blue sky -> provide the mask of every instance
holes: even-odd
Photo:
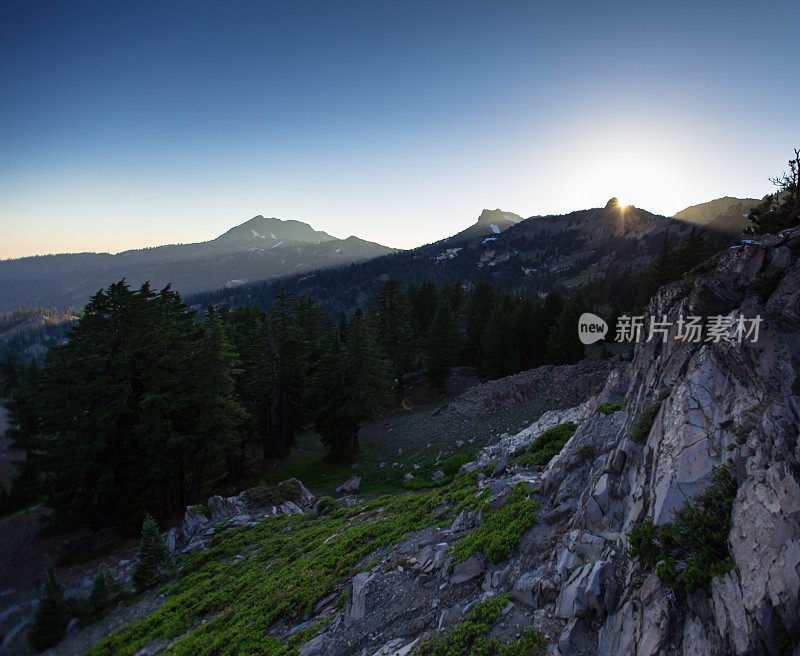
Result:
[[[482,209],[499,207],[526,216],[602,205],[610,196],[664,214],[723,195],[761,197],[800,141],[800,71],[794,63],[800,3],[794,2],[337,2],[138,2],[2,0],[0,14],[0,258],[51,252],[110,250],[208,239],[257,214],[304,220],[336,236],[356,235],[393,246],[409,247],[444,237],[473,222]]]

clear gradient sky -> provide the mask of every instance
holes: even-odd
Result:
[[[0,257],[89,250],[116,251],[134,247],[210,239],[256,214],[299,219],[337,236],[355,235],[396,247],[411,247],[450,235],[474,221],[482,208],[501,208],[526,216],[600,206],[613,194],[624,202],[669,215],[683,207],[724,195],[759,197],[772,190],[767,178],[782,169],[800,139],[800,68],[796,65],[800,6],[797,0],[656,2],[445,2],[165,1],[1,0],[0,21]]]

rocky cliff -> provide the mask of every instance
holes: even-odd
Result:
[[[680,316],[762,317],[758,341],[683,341],[670,338],[639,343],[632,363],[612,372],[602,393],[569,410],[548,413],[524,431],[485,449],[467,469],[478,471],[479,486],[488,491],[490,506],[501,506],[517,483],[525,483],[539,502],[538,524],[523,537],[518,551],[508,560],[493,566],[479,555],[449,573],[441,555],[482,517],[461,515],[450,528],[402,545],[389,557],[408,557],[410,575],[376,569],[353,580],[351,610],[341,623],[334,623],[304,653],[372,654],[383,640],[392,654],[428,633],[457,622],[474,602],[511,591],[514,607],[493,631],[511,639],[531,623],[548,638],[550,654],[650,655],[667,653],[685,655],[791,653],[800,636],[800,443],[800,229],[726,251],[678,283],[661,289],[647,308],[648,315],[676,322]],[[731,461],[735,488],[729,530],[721,539],[733,562],[728,571],[712,578],[708,587],[681,586],[629,554],[631,530],[651,520],[656,529],[673,523],[682,509],[711,485],[715,469]],[[516,456],[529,448],[543,431],[571,420],[579,427],[544,471],[521,464]],[[643,414],[652,418],[641,430]]]

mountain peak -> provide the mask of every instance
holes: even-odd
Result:
[[[493,210],[485,209],[481,213],[476,223],[455,235],[447,239],[447,241],[461,240],[479,237],[484,237],[491,234],[498,234],[503,231],[522,221],[522,217],[514,213],[505,211],[498,209]]]
[[[316,244],[335,240],[336,238],[322,231],[318,231],[308,224],[304,222],[292,219],[281,220],[273,217],[268,218],[258,215],[220,235],[215,241],[220,242],[257,242],[265,240],[269,242],[298,242]]]
[[[501,225],[505,227],[510,223],[512,225],[520,222],[523,219],[519,215],[498,209],[492,210],[484,209],[478,218],[477,225],[489,225],[494,224]]]
[[[607,209],[617,208],[621,205],[617,197],[612,197],[607,203],[605,207]]]

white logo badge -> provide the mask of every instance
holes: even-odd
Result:
[[[604,319],[592,313],[584,313],[579,317],[578,330],[579,340],[585,345],[590,345],[603,339],[608,331],[608,326]]]

